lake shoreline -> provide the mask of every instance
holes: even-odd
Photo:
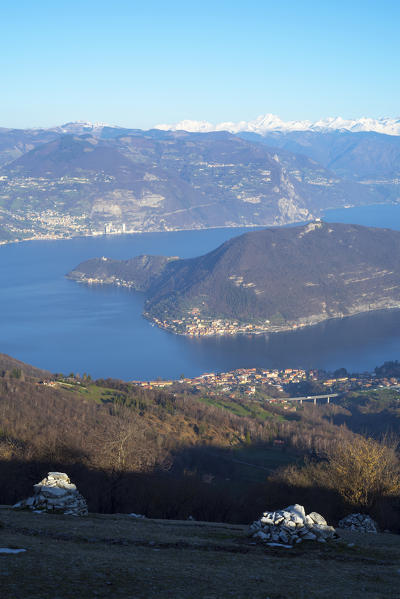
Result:
[[[280,225],[239,224],[235,226],[227,225],[222,225],[206,227],[192,228],[179,228],[167,230],[148,230],[128,231],[124,233],[119,232],[115,233],[96,233],[84,235],[78,235],[46,237],[36,237],[6,241],[0,241],[0,247],[31,242],[35,242],[68,241],[76,239],[89,239],[94,238],[98,239],[107,238],[125,237],[150,234],[165,234],[181,232],[196,232],[228,229],[232,230],[245,228],[248,229],[259,229],[273,227],[289,226],[301,224],[305,221],[295,221]]]
[[[18,244],[28,242],[51,241],[66,241],[74,239],[117,237],[123,237],[132,235],[155,234],[180,232],[203,231],[219,229],[237,229],[250,228],[257,229],[279,227],[294,226],[307,223],[318,217],[324,219],[324,216],[329,216],[329,212],[342,211],[348,211],[368,209],[383,207],[400,206],[400,202],[385,202],[369,204],[365,204],[358,206],[348,205],[340,207],[333,207],[322,210],[311,216],[307,221],[301,220],[290,221],[279,224],[274,223],[270,224],[246,224],[207,226],[192,228],[177,228],[165,230],[156,229],[152,230],[132,230],[122,233],[122,231],[105,233],[101,232],[94,232],[85,234],[50,236],[52,237],[42,236],[9,240],[0,240],[0,247],[14,244]]]
[[[174,255],[189,258],[206,253],[238,234],[247,232],[249,227],[236,229],[221,229],[87,237],[75,237],[69,240],[54,240],[52,244],[36,243],[7,244],[1,249],[0,274],[2,286],[0,297],[0,347],[2,352],[52,372],[87,372],[94,378],[117,378],[123,380],[177,379],[183,373],[190,377],[213,371],[229,371],[240,367],[291,368],[319,368],[329,371],[344,367],[353,372],[371,371],[375,366],[387,360],[400,359],[400,310],[391,308],[328,320],[315,325],[276,333],[231,335],[208,337],[191,337],[176,335],[152,325],[142,315],[144,307],[143,294],[111,286],[76,285],[64,275],[81,262],[97,256],[106,255],[115,260],[124,260],[131,256],[143,254]],[[348,220],[371,226],[376,223],[400,230],[400,206],[378,207],[375,211],[370,208],[362,210],[347,209],[327,215],[323,218],[335,223]]]
[[[369,314],[371,315],[391,311],[400,311],[400,302],[392,306],[387,306],[365,310],[357,310],[351,313],[324,317],[317,315],[310,317],[314,322],[301,322],[279,326],[279,325],[272,326],[257,330],[258,329],[239,331],[225,332],[210,334],[199,331],[199,333],[188,333],[175,330],[174,326],[159,320],[144,310],[141,315],[144,319],[160,329],[165,331],[173,335],[190,338],[219,338],[224,337],[228,338],[244,336],[249,337],[253,336],[278,335],[282,333],[293,333],[315,327],[323,323],[347,320],[356,317]],[[70,277],[67,273],[66,278],[80,285],[93,286],[104,286],[127,290],[140,294],[145,298],[145,293],[134,289],[133,284],[123,284],[123,282],[116,283],[100,280],[87,279],[83,277],[79,278]],[[240,323],[244,326],[248,326],[253,323]]]

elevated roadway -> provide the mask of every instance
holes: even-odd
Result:
[[[330,400],[330,399],[336,397],[340,396],[339,395],[338,393],[332,393],[328,394],[316,395],[311,396],[297,397],[293,397],[281,398],[282,401],[299,401],[301,405],[304,401],[313,401],[314,404],[316,404],[318,399],[319,400],[325,399],[328,404]]]

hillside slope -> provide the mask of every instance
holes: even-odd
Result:
[[[177,314],[196,309],[200,315],[242,320],[265,319],[276,325],[311,323],[334,317],[339,317],[376,309],[400,306],[400,232],[341,224],[328,224],[317,222],[301,227],[261,230],[232,239],[203,257],[175,263],[172,277],[164,277],[150,298],[147,307],[149,313],[162,315],[163,310]]]
[[[0,353],[0,371],[3,375],[8,373],[12,373],[19,378],[21,377],[21,372],[25,376],[33,378],[48,378],[52,375],[48,371],[41,369],[32,366],[3,353]]]
[[[382,193],[388,193],[390,184],[398,191],[400,171],[400,137],[373,132],[330,131],[326,132],[306,131],[294,131],[290,132],[269,132],[262,136],[252,133],[243,133],[239,134],[242,138],[262,143],[268,146],[282,149],[308,157],[335,173],[339,177],[364,183],[374,183],[380,187]]]
[[[59,236],[65,234],[103,232],[106,224],[115,230],[143,231],[155,231],[223,226],[276,225],[305,220],[327,208],[378,202],[384,199],[373,186],[343,179],[307,156],[295,154],[287,149],[271,148],[252,140],[246,140],[226,132],[200,133],[120,130],[116,128],[105,128],[95,134],[63,134],[56,130],[20,135],[0,130],[0,159],[7,163],[0,166],[0,209],[2,217],[2,238],[21,235],[25,237],[47,234]]]

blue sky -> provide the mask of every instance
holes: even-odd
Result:
[[[250,120],[261,114],[274,113],[286,120],[299,119],[316,120],[326,116],[361,117],[400,116],[400,43],[399,39],[400,3],[396,0],[320,0],[243,1],[148,1],[36,0],[2,0],[0,23],[0,126],[13,127],[49,126],[75,120],[99,121],[146,129],[157,123],[169,123],[189,118],[217,122],[225,120]]]

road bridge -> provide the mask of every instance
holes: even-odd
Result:
[[[337,397],[340,395],[337,393],[332,393],[328,394],[325,394],[309,396],[299,397],[294,397],[280,398],[284,401],[299,401],[301,405],[304,401],[313,401],[314,405],[316,404],[318,399],[326,399],[326,402],[329,403],[331,398]]]

